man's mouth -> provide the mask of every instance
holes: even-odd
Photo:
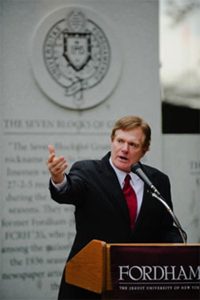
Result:
[[[121,156],[119,156],[119,159],[123,161],[127,161],[128,160],[127,157]]]

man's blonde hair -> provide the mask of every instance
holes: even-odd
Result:
[[[111,140],[113,140],[114,139],[116,130],[122,129],[120,130],[128,131],[137,128],[141,128],[143,132],[145,137],[143,145],[144,150],[148,150],[150,145],[151,139],[151,129],[148,123],[144,121],[141,117],[137,116],[135,116],[129,115],[131,116],[126,116],[121,118],[115,122],[114,126],[111,133]]]

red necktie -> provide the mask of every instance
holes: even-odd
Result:
[[[129,209],[130,222],[132,230],[134,228],[137,212],[137,199],[136,194],[134,190],[130,184],[130,180],[131,178],[129,174],[127,174],[124,181],[125,183],[123,188],[123,192],[127,203],[127,205]]]

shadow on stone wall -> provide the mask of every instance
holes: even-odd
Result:
[[[172,104],[163,101],[162,106],[162,132],[168,134],[193,134],[200,133],[200,110],[198,109],[189,108],[185,106],[183,106]]]

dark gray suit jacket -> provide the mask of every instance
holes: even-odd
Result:
[[[50,182],[50,190],[52,199],[61,204],[71,204],[75,205],[75,212],[76,234],[75,239],[69,257],[70,258],[82,249],[87,244],[94,239],[102,240],[108,243],[152,243],[175,242],[182,242],[180,235],[177,230],[173,225],[173,221],[166,209],[157,199],[153,198],[146,184],[144,187],[144,194],[141,209],[133,232],[130,230],[128,209],[119,183],[116,175],[109,162],[110,152],[100,160],[88,160],[76,162],[72,167],[67,177],[68,181],[68,187],[66,191],[58,193]],[[155,186],[166,200],[167,204],[172,208],[169,177],[157,169],[142,164],[145,172]],[[59,299],[69,299],[63,296]]]

